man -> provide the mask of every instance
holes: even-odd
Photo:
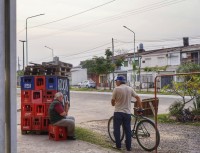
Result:
[[[68,112],[69,108],[68,106],[69,104],[67,100],[66,104],[65,109],[64,111],[63,100],[63,94],[61,92],[57,92],[54,97],[54,101],[50,104],[49,109],[50,122],[54,125],[66,127],[68,132],[68,139],[71,140],[76,140],[75,133],[75,121],[74,117],[70,116],[68,116]]]
[[[120,131],[120,125],[123,125],[124,127],[126,139],[125,144],[126,142],[126,147],[127,151],[131,151],[131,109],[131,100],[133,96],[137,101],[139,105],[140,108],[142,108],[142,106],[140,98],[133,89],[125,84],[126,82],[126,80],[124,76],[119,76],[115,79],[116,83],[116,87],[117,86],[114,90],[112,95],[112,99],[111,102],[112,106],[115,106],[114,117],[114,133],[116,144],[115,148],[121,150]]]

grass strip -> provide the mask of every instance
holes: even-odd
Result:
[[[107,139],[106,141],[106,137],[98,133],[88,129],[80,127],[76,127],[76,136],[78,140],[86,141],[87,142],[98,145],[102,147],[112,149],[112,146],[111,141],[110,143]]]

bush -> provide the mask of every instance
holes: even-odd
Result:
[[[169,112],[170,116],[178,116],[182,114],[182,112],[184,105],[181,101],[175,101],[174,103],[170,105],[169,110]]]
[[[200,115],[200,109],[193,109],[192,112],[192,114],[196,115]]]

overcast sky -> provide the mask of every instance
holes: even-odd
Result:
[[[26,40],[25,33],[26,18],[43,13],[46,15],[44,15],[28,19],[28,48],[29,62],[40,63],[44,61],[52,61],[52,51],[44,46],[46,46],[53,49],[54,55],[59,57],[61,61],[73,64],[75,66],[79,65],[80,61],[92,58],[94,56],[103,56],[106,48],[111,48],[111,41],[114,37],[115,54],[117,54],[124,51],[133,52],[134,46],[134,36],[132,32],[122,27],[125,26],[124,25],[134,31],[136,42],[135,47],[139,46],[139,43],[143,43],[145,51],[155,49],[164,48],[182,45],[182,37],[189,37],[190,44],[196,44],[200,43],[200,0],[17,0],[17,57],[18,55],[22,66],[22,43],[18,41],[19,40]]]

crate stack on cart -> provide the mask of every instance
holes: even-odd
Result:
[[[29,132],[33,131],[37,133],[46,132],[48,132],[48,127],[50,122],[49,120],[49,116],[48,111],[50,103],[53,101],[55,93],[59,91],[63,93],[64,97],[64,102],[68,100],[69,101],[70,101],[69,90],[69,80],[67,77],[61,76],[36,75],[35,75],[28,75],[21,77],[21,128],[22,134],[25,134]]]

